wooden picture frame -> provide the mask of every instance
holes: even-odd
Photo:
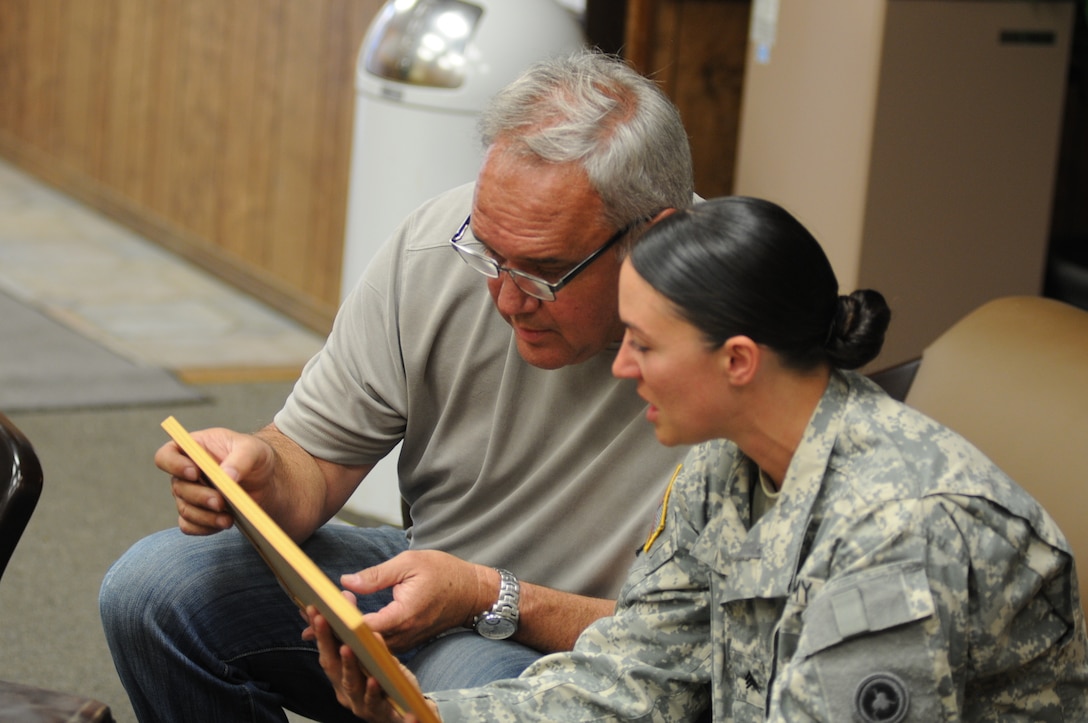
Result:
[[[315,606],[329,623],[337,637],[349,646],[367,673],[377,679],[392,702],[403,712],[411,712],[423,723],[440,723],[417,686],[404,675],[397,660],[367,626],[360,610],[343,597],[342,592],[331,580],[251,497],[240,485],[228,476],[211,456],[174,417],[170,415],[161,426],[203,473],[209,483],[223,494],[233,514],[236,526],[248,538],[279,580],[289,597],[303,610],[310,605]]]

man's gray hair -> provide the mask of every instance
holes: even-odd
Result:
[[[508,151],[526,154],[551,163],[581,163],[591,184],[604,201],[606,220],[618,229],[666,208],[685,208],[692,204],[693,176],[690,146],[677,109],[654,82],[640,75],[618,57],[584,49],[569,55],[539,62],[494,96],[480,118],[479,131],[486,149],[498,141],[509,144]]]

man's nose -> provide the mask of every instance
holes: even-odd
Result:
[[[528,313],[535,310],[543,301],[526,293],[520,289],[509,272],[501,270],[497,279],[492,280],[492,284],[498,284],[498,291],[496,295],[496,302],[501,312],[512,315]]]

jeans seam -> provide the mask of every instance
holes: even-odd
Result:
[[[255,655],[280,652],[308,652],[316,654],[317,652],[316,648],[312,646],[302,645],[286,645],[284,646],[272,646],[258,649],[250,650],[222,660],[225,665],[228,665]]]

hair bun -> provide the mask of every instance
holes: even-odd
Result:
[[[838,297],[826,344],[826,352],[833,366],[845,369],[857,369],[873,359],[880,353],[891,316],[891,312],[882,294],[872,289],[855,290],[851,295]]]

